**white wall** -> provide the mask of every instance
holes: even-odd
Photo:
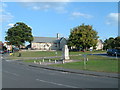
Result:
[[[56,50],[57,49],[56,44],[52,43],[32,43],[31,48],[33,49],[46,50]]]

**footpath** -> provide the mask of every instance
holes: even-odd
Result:
[[[20,61],[17,61],[18,63],[23,65],[27,65],[31,67],[40,68],[51,70],[65,72],[79,74],[90,75],[99,77],[103,77],[114,78],[120,79],[119,75],[120,77],[120,74],[116,73],[112,73],[102,72],[97,72],[93,71],[81,70],[71,69],[67,69],[60,67],[54,67],[46,65],[42,65],[33,63],[28,63]]]

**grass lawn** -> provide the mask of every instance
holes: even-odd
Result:
[[[111,72],[118,73],[118,60],[117,60],[114,58],[105,57],[92,55],[89,55],[88,57],[89,61],[87,61],[86,68],[86,70],[84,67],[84,60],[83,62],[84,58],[79,56],[80,57],[74,56],[70,57],[73,59],[81,60],[83,61],[68,63],[62,64],[58,64],[52,65],[50,66],[57,67],[61,67],[71,69],[85,70],[99,71],[104,72]]]
[[[85,54],[89,54],[102,53],[106,53],[106,51],[88,51],[84,52],[80,51],[81,52],[70,52],[70,55],[74,55]]]
[[[48,57],[52,56],[56,56],[56,52],[54,51],[20,51],[21,55],[21,57],[44,57],[48,56]],[[19,53],[17,52],[13,54],[15,55],[13,56],[10,57],[18,57]],[[59,56],[63,53],[61,51],[57,51],[57,56]]]
[[[21,57],[45,57],[56,56],[56,51],[20,51],[21,55]],[[107,53],[104,51],[95,51],[89,52],[91,51],[87,51],[85,52],[70,52],[70,55],[74,55],[85,54],[98,53]],[[9,56],[12,57],[14,57],[12,58],[17,57],[18,57],[19,53],[17,51],[16,54],[15,52],[13,56]],[[62,51],[57,51],[57,56],[62,56]]]
[[[113,58],[105,56],[93,55],[86,55],[86,57],[90,60],[115,60],[117,59]],[[78,56],[70,56],[70,59],[73,60],[84,60],[84,56],[82,55]]]
[[[81,60],[77,62],[74,62],[62,64],[54,64],[49,66],[57,67],[61,67],[71,69],[86,70],[96,71],[105,72],[109,72],[118,73],[118,63],[120,63],[116,58],[112,58],[99,56],[93,55],[89,55],[86,57],[90,60],[88,62],[87,60],[86,69],[84,67],[84,61],[82,60],[84,60],[83,56],[71,56],[70,58],[73,60]],[[38,60],[24,60],[24,62],[32,62],[36,61],[37,62],[41,61],[42,63],[42,59]],[[50,60],[53,61],[54,63],[54,60],[59,60],[59,58],[55,58]],[[45,59],[45,63],[46,62],[50,61],[47,59]]]
[[[90,60],[92,61],[88,61],[86,67],[86,69],[84,67],[84,62],[83,61],[79,62],[68,63],[62,64],[60,64],[50,65],[56,67],[61,67],[71,69],[86,70],[99,71],[104,72],[111,72],[118,73],[118,61],[112,60]]]
[[[118,71],[118,60],[117,60],[114,58],[107,57],[103,56],[89,55],[87,55],[87,58],[89,59],[88,63],[87,61],[86,70],[98,71],[105,72],[112,72],[117,73]],[[80,54],[84,54],[99,53],[106,53],[106,51],[91,51],[93,52],[88,51],[86,52],[70,52],[70,55],[77,55],[79,56],[70,56],[70,59],[73,60],[81,60],[77,62],[75,62],[62,64],[58,64],[52,65],[50,66],[56,67],[60,67],[72,69],[78,69],[82,70],[86,69],[84,67],[84,61],[83,63],[84,58],[83,55],[79,55]],[[8,57],[14,59],[18,58],[23,59],[21,58],[30,57],[47,57],[56,56],[55,52],[56,52],[56,51],[20,51],[22,52],[20,52],[22,56],[20,57],[18,57],[19,52],[18,54],[18,52],[13,54],[15,55],[14,56],[10,56]],[[58,51],[57,50],[57,56],[62,56],[62,51]],[[34,62],[34,60],[24,60],[24,62]],[[55,59],[58,60],[61,58],[55,58],[51,60],[54,61]],[[41,59],[39,60],[37,60],[37,62],[42,61]],[[48,60],[45,60],[45,62],[48,62]]]

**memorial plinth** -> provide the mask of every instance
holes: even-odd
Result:
[[[63,49],[63,59],[65,60],[69,60],[70,59],[69,54],[69,50],[67,45],[65,45]]]

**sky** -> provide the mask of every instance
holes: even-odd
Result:
[[[98,32],[99,39],[100,39],[104,40],[109,38],[110,37],[117,37],[118,35],[118,3],[116,2],[5,2],[1,2],[0,5],[0,25],[3,27],[0,27],[1,31],[0,37],[0,41],[5,41],[4,38],[6,35],[6,33],[5,32],[17,22],[23,22],[32,28],[32,30],[33,36],[42,37],[56,37],[56,34],[59,33],[61,37],[66,37],[68,38],[70,34],[70,30],[75,27],[84,23],[86,25],[92,25],[94,30]]]

